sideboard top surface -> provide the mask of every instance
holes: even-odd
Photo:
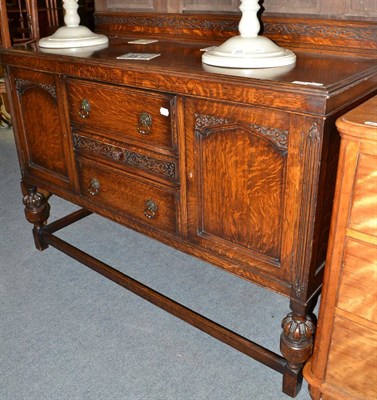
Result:
[[[15,47],[0,51],[0,61],[6,65],[51,72],[74,77],[107,82],[160,91],[166,91],[177,94],[218,99],[278,108],[294,112],[298,111],[314,115],[329,115],[345,104],[374,91],[377,86],[377,66],[376,59],[365,57],[349,57],[344,55],[326,54],[297,50],[297,63],[291,66],[271,69],[255,69],[244,72],[230,69],[219,69],[212,67],[215,71],[210,71],[201,61],[202,49],[206,44],[160,40],[156,43],[145,45],[128,44],[129,38],[111,38],[108,48],[96,50],[89,48],[84,49],[86,54],[78,52],[67,55],[60,50],[54,50],[53,54],[39,48],[36,44]],[[149,61],[129,60],[120,60],[116,57],[131,52],[160,53],[160,56]]]

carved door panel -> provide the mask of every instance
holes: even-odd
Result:
[[[286,226],[287,211],[290,199],[286,194],[292,183],[287,181],[288,157],[288,140],[290,121],[288,114],[249,107],[204,101],[187,101],[186,106],[187,147],[188,223],[188,235],[191,241],[230,261],[225,268],[252,280],[260,279],[264,275],[289,280],[288,262],[282,263],[287,245],[283,232]],[[292,192],[293,199],[299,194]]]
[[[61,80],[53,75],[28,70],[16,69],[10,71],[10,80],[15,108],[16,119],[15,124],[16,139],[19,143],[22,150],[19,154],[22,169],[23,177],[30,177],[38,182],[38,178],[58,186],[67,188],[71,186],[73,173],[71,169],[72,161],[72,155],[69,144],[70,137],[65,120],[65,107],[62,102],[64,98]]]

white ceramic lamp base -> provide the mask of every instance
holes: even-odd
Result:
[[[267,38],[260,36],[252,38],[248,38],[237,36],[228,40],[222,45],[203,54],[202,61],[207,64],[215,66],[234,68],[262,68],[283,66],[295,63],[296,57],[292,51],[281,48]]]
[[[240,35],[230,38],[220,46],[208,51],[203,54],[202,59],[203,63],[215,66],[233,68],[266,68],[290,65],[296,62],[296,56],[292,51],[280,47],[269,39],[258,35],[260,28],[259,19],[258,21],[257,13],[260,7],[257,0],[243,0],[240,9],[242,12],[242,17],[239,26]]]
[[[80,18],[77,11],[78,7],[78,0],[63,0],[63,6],[65,13],[64,21],[66,26],[61,27],[52,35],[39,40],[39,46],[43,48],[53,48],[57,49],[62,48],[78,48],[82,47],[103,45],[108,43],[108,39],[105,35],[93,33],[91,30],[84,26],[79,25],[80,21]]]
[[[51,36],[40,39],[39,44],[40,47],[49,48],[74,48],[100,45],[108,43],[108,38],[104,35],[94,33],[84,26],[71,27],[65,26],[60,28]]]

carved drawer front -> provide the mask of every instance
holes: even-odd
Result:
[[[129,140],[151,146],[156,145],[163,148],[175,149],[176,145],[174,124],[175,106],[175,97],[138,90],[127,89],[119,87],[75,80],[69,80],[68,85],[68,93],[71,121],[72,125],[77,128],[93,130],[104,136],[121,140]]]
[[[95,165],[87,161],[80,159],[78,162],[78,168],[81,196],[86,198],[102,207],[114,210],[123,214],[128,218],[141,222],[149,227],[164,231],[172,234],[176,234],[177,209],[176,204],[178,193],[172,189],[165,188],[160,185],[153,185],[147,181],[141,178],[139,179],[127,174],[117,172],[108,167]]]
[[[161,180],[167,182],[177,183],[179,179],[178,168],[178,160],[174,156],[157,153],[127,144],[112,141],[108,139],[104,139],[94,135],[85,135],[81,133],[73,133],[73,143],[76,154],[90,158],[101,159],[101,162],[109,163],[113,166],[124,169],[131,173],[136,173],[145,176],[154,180]]]

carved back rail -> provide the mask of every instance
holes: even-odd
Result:
[[[350,55],[358,55],[377,57],[377,22],[333,20],[301,18],[291,18],[275,16],[262,16],[262,33],[280,45],[289,48],[316,50],[323,52],[340,53]],[[142,36],[180,41],[194,41],[220,43],[230,37],[238,34],[239,15],[170,14],[109,12],[100,12],[95,15],[96,30],[101,33],[117,36]]]

